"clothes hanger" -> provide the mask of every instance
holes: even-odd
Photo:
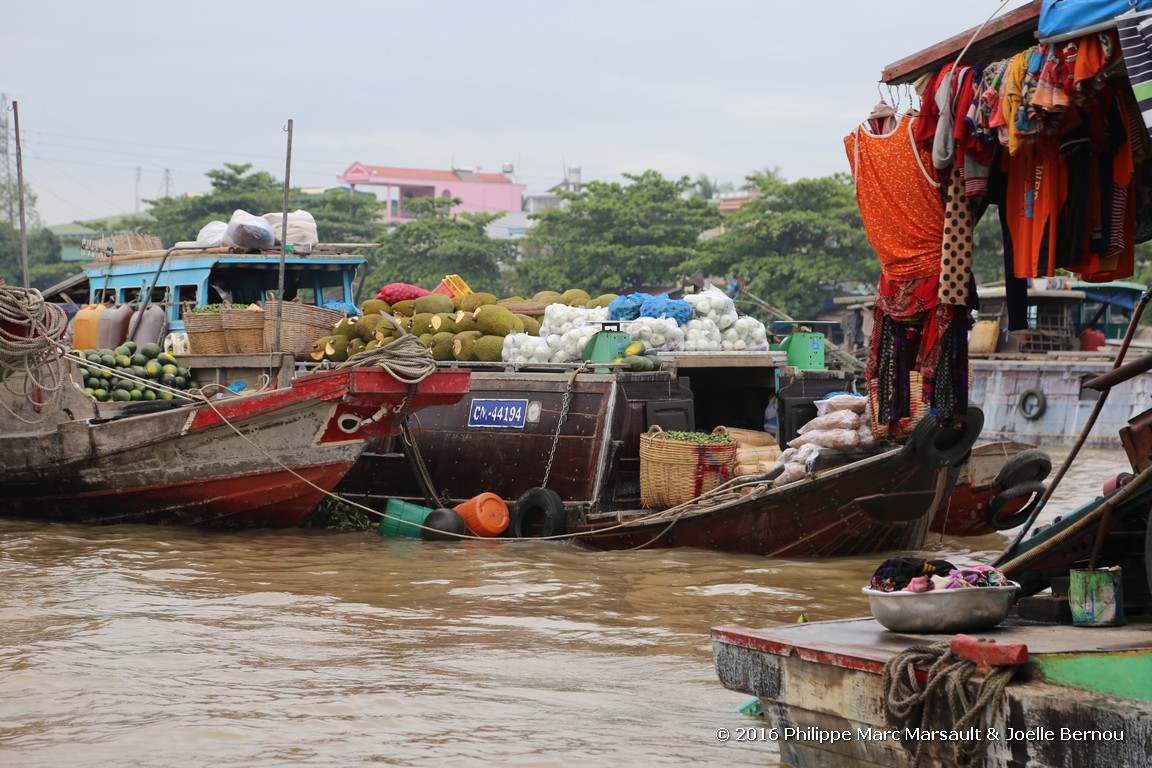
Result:
[[[867,118],[869,129],[874,133],[885,134],[891,131],[895,126],[897,111],[885,99],[880,89],[880,84],[878,81],[877,90],[881,100],[873,107]]]

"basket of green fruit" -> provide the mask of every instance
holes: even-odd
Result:
[[[640,436],[640,458],[641,502],[644,507],[654,509],[673,507],[689,501],[715,488],[730,479],[738,445],[731,436],[718,430],[711,433],[700,432],[666,431],[654,424],[648,431]]]
[[[193,308],[189,304],[184,304],[183,320],[188,337],[191,354],[225,354],[229,352],[227,340],[222,323],[221,310],[224,304],[211,304]]]

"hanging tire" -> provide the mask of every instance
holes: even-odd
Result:
[[[931,416],[923,418],[914,431],[909,443],[911,448],[927,466],[940,468],[959,465],[965,460],[978,437],[984,424],[984,415],[981,409],[970,405],[965,416],[954,426],[943,426],[935,423]]]
[[[566,532],[566,513],[563,502],[557,493],[549,489],[533,488],[526,492],[517,500],[508,531],[509,535],[516,538],[531,538],[561,536]]]
[[[1036,420],[1042,417],[1046,410],[1046,397],[1039,389],[1029,389],[1022,393],[1018,399],[1017,410],[1025,419],[1032,420]]]
[[[1050,474],[1052,465],[1050,457],[1044,451],[1037,449],[1027,449],[1007,459],[993,482],[993,486],[1003,489],[1008,489],[1023,483],[1043,481]]]
[[[985,522],[992,528],[999,531],[1008,530],[1020,526],[1030,518],[1035,507],[1043,496],[1046,489],[1043,483],[1038,481],[1030,481],[1016,485],[1005,490],[993,497],[984,515]],[[1029,497],[1034,496],[1023,508],[1006,515],[1000,514],[1004,507],[1012,500]]]

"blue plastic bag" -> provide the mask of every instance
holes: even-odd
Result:
[[[636,320],[640,315],[640,309],[645,300],[651,298],[647,293],[634,293],[629,295],[619,296],[610,302],[608,315],[609,319],[614,321],[623,320]]]
[[[1044,0],[1040,13],[1038,27],[1038,38],[1041,43],[1060,42],[1107,29],[1115,28],[1117,16],[1132,10],[1142,11],[1152,9],[1152,0],[1137,0],[1133,3],[1128,0]]]
[[[688,302],[682,299],[672,300],[665,293],[658,296],[651,296],[645,299],[640,308],[639,316],[657,318],[663,317],[672,318],[679,325],[685,325],[692,317],[692,307]]]

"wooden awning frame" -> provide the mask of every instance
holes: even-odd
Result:
[[[1008,57],[1034,44],[1042,0],[1034,0],[1028,4],[1015,9],[987,23],[968,49],[965,59],[969,61],[992,61]],[[968,43],[979,27],[974,27],[891,64],[884,68],[881,74],[881,82],[890,85],[911,83],[924,74],[935,71],[956,58]]]

